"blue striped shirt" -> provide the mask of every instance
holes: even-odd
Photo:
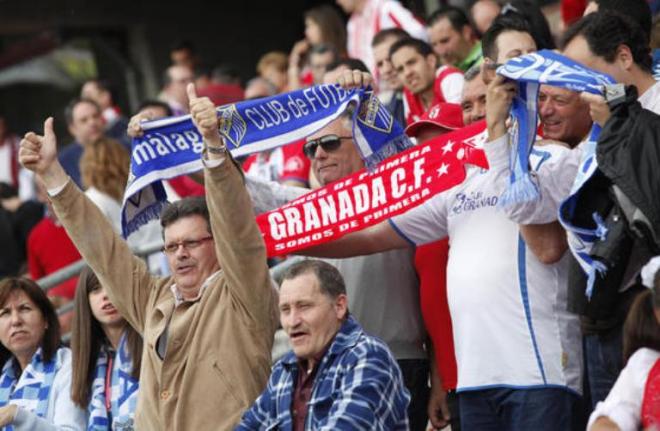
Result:
[[[367,335],[355,320],[350,315],[340,329],[319,365],[313,386],[312,397],[309,403],[306,421],[306,429],[327,430],[367,429],[372,430],[408,430],[407,406],[411,397],[404,385],[400,369],[385,344],[377,338]],[[291,410],[293,393],[298,371],[298,359],[292,351],[274,365],[267,387],[249,410],[245,412],[236,430],[290,430],[292,426]]]

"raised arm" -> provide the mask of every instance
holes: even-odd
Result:
[[[262,325],[274,325],[276,318],[276,297],[272,286],[267,263],[266,249],[260,232],[256,223],[251,201],[244,183],[240,170],[226,150],[219,134],[215,107],[208,98],[198,98],[192,83],[188,88],[191,115],[194,123],[203,137],[206,150],[205,169],[205,178],[206,196],[217,255],[228,285],[233,295],[255,323]]]
[[[142,260],[133,256],[127,244],[114,232],[110,223],[95,204],[90,201],[75,185],[68,177],[57,159],[56,138],[53,128],[53,118],[48,118],[44,124],[44,135],[38,135],[32,132],[27,133],[21,143],[19,158],[22,165],[36,174],[39,180],[43,182],[49,192],[53,207],[60,221],[80,253],[96,274],[101,282],[108,290],[110,299],[120,312],[136,330],[141,331],[144,324],[144,312],[151,289],[152,278]]]
[[[527,245],[537,258],[544,264],[551,264],[560,260],[567,248],[566,235],[557,221],[559,203],[568,193],[576,172],[579,153],[568,150],[556,151],[554,155],[547,153],[550,160],[533,168],[533,179],[539,188],[540,196],[538,200],[519,203],[502,208],[509,219],[519,224],[521,233]],[[505,192],[510,174],[509,160],[510,146],[506,123],[512,99],[515,94],[515,83],[501,76],[497,76],[489,85],[487,99],[487,117],[489,142],[484,146],[491,170],[496,174],[495,180],[500,192]]]

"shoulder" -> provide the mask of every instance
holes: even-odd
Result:
[[[362,362],[377,364],[380,366],[387,364],[392,364],[395,362],[387,345],[381,340],[364,332],[365,331],[359,326],[354,335],[354,344],[349,348],[344,351],[344,358],[343,362],[347,361],[351,363]]]
[[[65,392],[68,394],[72,378],[72,357],[71,350],[66,347],[60,347],[55,355],[56,368],[53,385],[54,394],[57,398],[57,394]]]
[[[269,385],[265,388],[265,392],[277,393],[281,391],[284,386],[288,384],[293,385],[291,368],[296,366],[297,360],[293,351],[290,351],[280,359],[272,366],[268,384]]]
[[[60,347],[55,354],[56,366],[58,372],[66,370],[70,371],[72,366],[72,354],[71,350],[67,347]]]
[[[44,216],[34,227],[30,232],[28,236],[28,242],[31,243],[37,241],[42,238],[42,236],[53,230],[56,227],[49,217]]]
[[[632,369],[646,368],[650,369],[654,365],[656,361],[660,359],[660,352],[656,350],[648,348],[643,347],[635,351],[626,364],[626,368],[634,368]]]
[[[356,349],[361,349],[368,354],[372,355],[381,356],[386,356],[390,358],[391,354],[385,342],[378,338],[374,336],[367,334],[363,330],[356,344]]]
[[[464,74],[461,70],[455,67],[448,65],[441,65],[436,71],[436,81],[441,81],[446,78],[452,76],[452,77],[456,76],[462,78]]]
[[[78,158],[82,153],[82,146],[76,142],[72,142],[64,147],[59,152],[59,158],[64,160],[68,160]]]

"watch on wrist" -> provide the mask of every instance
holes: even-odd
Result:
[[[216,154],[225,154],[227,149],[226,146],[227,145],[217,146],[208,146],[207,144],[206,149],[209,153]]]
[[[626,95],[625,84],[618,83],[604,86],[603,96],[611,109],[625,101]]]

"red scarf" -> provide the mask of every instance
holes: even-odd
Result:
[[[488,166],[483,150],[476,148],[475,144],[486,137],[484,121],[438,137],[421,145],[411,148],[384,161],[372,173],[362,170],[325,187],[311,192],[277,209],[257,217],[257,222],[264,238],[269,256],[288,254],[315,245],[335,240],[348,233],[361,230],[414,208],[439,193],[462,183],[466,176],[464,164],[468,163],[484,168]]]

